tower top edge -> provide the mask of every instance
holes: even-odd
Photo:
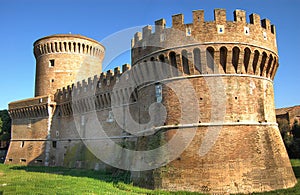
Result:
[[[54,38],[75,38],[82,39],[93,42],[94,43],[99,45],[104,48],[105,48],[101,43],[91,38],[78,34],[54,34],[52,35],[46,36],[38,39],[35,41],[33,45],[35,46],[37,43],[43,40]]]

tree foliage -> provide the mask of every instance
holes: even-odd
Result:
[[[4,140],[6,141],[10,139],[11,129],[11,119],[9,115],[7,110],[1,110],[0,113],[0,140]]]
[[[290,158],[300,158],[300,126],[296,120],[295,121],[292,127],[291,128],[289,122],[285,119],[277,119],[278,126],[284,143],[287,151]]]
[[[1,117],[0,120],[0,134],[2,134],[3,130],[2,129],[3,123]]]

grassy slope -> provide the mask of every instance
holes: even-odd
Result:
[[[129,183],[129,174],[125,172],[121,172],[113,175],[104,173],[99,171],[84,170],[60,168],[38,167],[27,167],[11,166],[0,164],[0,194],[4,193],[5,194],[121,194],[188,194],[197,194],[199,193],[177,192],[173,193],[156,190],[155,191],[134,187]],[[264,194],[300,194],[300,160],[291,160],[296,176],[298,180],[298,184],[293,188],[285,190],[278,190],[273,192],[263,193]],[[256,194],[262,194],[261,192]]]

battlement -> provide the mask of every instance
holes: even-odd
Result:
[[[105,50],[104,46],[98,42],[94,40],[87,37],[80,35],[62,34],[58,34],[56,35],[48,36],[37,40],[34,44],[34,54],[37,59],[39,56],[54,53],[71,53],[82,54],[97,57],[103,57]]]
[[[148,49],[147,53],[149,53],[149,48],[152,47],[163,49],[167,49],[182,46],[189,44],[222,43],[233,42],[251,44],[261,46],[269,49],[277,53],[276,34],[275,26],[271,23],[269,19],[261,19],[259,15],[254,13],[249,15],[249,23],[247,22],[245,10],[237,10],[233,11],[234,21],[228,21],[226,15],[226,10],[222,9],[214,9],[214,21],[205,21],[204,16],[204,10],[197,10],[193,11],[193,23],[185,24],[183,14],[177,14],[172,16],[172,28],[166,28],[166,23],[165,19],[160,19],[155,22],[155,28],[152,34],[152,27],[148,26],[144,27],[142,31],[136,33],[132,41],[132,48],[139,48],[140,51],[133,54],[133,60],[140,57],[145,54],[142,50]]]
[[[47,110],[50,101],[50,97],[48,96],[42,96],[38,97],[30,98],[13,102],[9,103],[9,113],[12,119],[22,118],[26,118],[43,117],[48,116],[48,108]]]
[[[120,67],[113,68],[115,69],[113,70],[108,70],[107,72],[103,72],[99,75],[94,75],[93,79],[90,77],[86,80],[78,81],[77,83],[61,88],[63,89],[58,89],[55,95],[55,98],[56,102],[62,103],[72,101],[72,99],[79,99],[83,98],[90,97],[93,95],[101,93],[110,93],[112,90],[115,83],[119,81],[119,77],[126,71],[130,69],[130,65],[125,63],[122,67],[122,72]]]
[[[137,32],[132,41],[132,67],[139,63],[150,61],[158,61],[167,63],[175,67],[181,72],[187,75],[194,74],[252,74],[273,79],[278,67],[278,57],[277,50],[275,26],[271,24],[270,19],[260,19],[259,14],[250,14],[248,23],[246,19],[246,12],[242,10],[237,10],[233,11],[234,21],[228,21],[226,15],[226,10],[222,9],[214,9],[214,21],[204,21],[204,10],[197,10],[193,11],[193,19],[192,23],[184,24],[184,14],[177,14],[172,16],[172,28],[166,28],[166,23],[165,19],[160,19],[155,22],[155,29],[152,34],[152,26],[145,26],[141,32]]]

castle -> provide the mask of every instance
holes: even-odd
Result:
[[[204,21],[204,10],[193,11],[193,23],[184,24],[184,16],[180,14],[172,16],[172,28],[167,28],[165,19],[155,21],[155,30],[150,26],[143,27],[142,33],[136,33],[131,43],[132,67],[126,64],[122,66],[122,71],[118,68],[100,74],[105,48],[95,40],[79,35],[64,34],[45,37],[34,42],[34,53],[36,60],[36,74],[35,97],[10,103],[9,112],[12,119],[12,135],[11,142],[5,164],[60,166],[108,170],[112,167],[130,170],[134,184],[145,187],[172,190],[198,191],[208,193],[245,193],[267,191],[295,186],[296,180],[276,123],[274,103],[273,81],[278,65],[278,58],[275,28],[268,19],[261,20],[258,14],[250,14],[250,23],[247,23],[245,10],[234,10],[234,21],[226,21],[226,11],[222,9],[214,9],[214,21]]]

